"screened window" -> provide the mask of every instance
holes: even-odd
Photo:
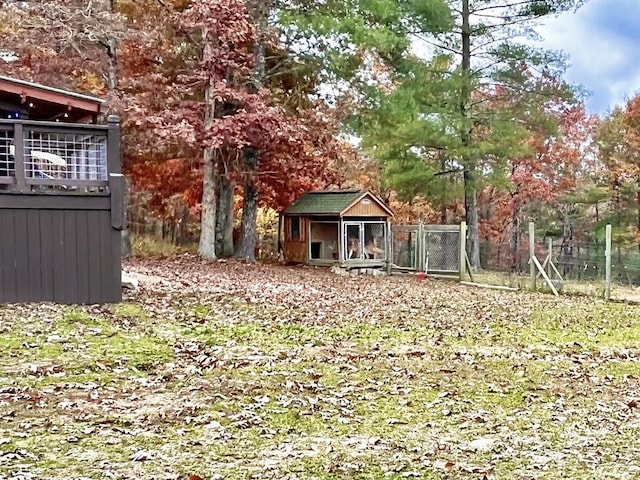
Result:
[[[299,217],[290,217],[289,220],[289,241],[301,241],[301,223]]]

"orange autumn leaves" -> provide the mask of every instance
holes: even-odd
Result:
[[[504,237],[515,220],[526,220],[527,209],[547,206],[552,208],[566,195],[585,188],[599,172],[598,154],[594,140],[599,124],[598,118],[587,113],[583,106],[563,108],[554,114],[558,127],[557,135],[550,137],[542,132],[533,132],[527,140],[528,154],[510,160],[506,190],[491,186],[482,191],[482,199],[494,210],[483,223],[482,230],[486,237],[499,239]]]

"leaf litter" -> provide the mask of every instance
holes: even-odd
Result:
[[[69,307],[45,304],[0,306],[0,479],[37,478],[202,479],[259,478],[635,478],[640,471],[633,465],[640,452],[637,436],[638,426],[640,333],[638,307],[604,303],[593,299],[477,290],[442,281],[397,277],[338,276],[319,268],[209,262],[187,255],[173,258],[133,260],[124,265],[129,274],[142,278],[140,291],[130,292],[122,305]]]

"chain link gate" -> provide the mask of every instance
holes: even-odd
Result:
[[[397,270],[412,271],[448,275],[458,275],[461,279],[466,270],[464,253],[466,229],[464,223],[460,225],[393,225],[392,230],[392,254],[393,268]]]

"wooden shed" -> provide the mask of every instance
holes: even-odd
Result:
[[[292,263],[302,263],[312,265],[381,266],[386,264],[390,257],[390,220],[393,214],[384,202],[367,190],[326,190],[305,193],[293,204],[284,211],[280,218],[280,245],[285,261]]]
[[[103,112],[103,100],[93,97],[7,77],[0,76],[0,303],[49,301],[71,304],[116,302],[121,300],[121,270],[120,231],[124,226],[123,196],[124,178],[121,174],[119,118],[111,115],[105,125],[97,123]]]

